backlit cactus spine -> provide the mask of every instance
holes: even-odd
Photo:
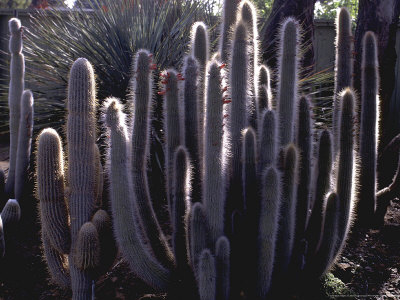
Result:
[[[92,299],[92,283],[99,265],[104,261],[100,261],[101,245],[96,226],[90,222],[94,214],[101,180],[97,180],[100,169],[95,143],[96,137],[96,124],[95,120],[96,108],[96,95],[93,68],[86,59],[81,58],[75,61],[71,69],[68,87],[68,108],[67,131],[68,153],[68,193],[65,192],[64,181],[64,168],[62,144],[57,132],[52,129],[46,129],[41,132],[38,139],[37,166],[37,190],[40,203],[40,215],[42,226],[42,237],[44,248],[44,252],[52,278],[58,284],[64,287],[72,286],[73,300]],[[66,264],[66,255],[68,255],[68,264]],[[108,243],[113,243],[112,238]]]

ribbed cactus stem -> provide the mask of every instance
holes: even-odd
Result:
[[[97,145],[95,145],[95,172],[96,176],[95,181],[95,189],[96,209],[103,207],[102,206],[102,200],[104,184],[104,172],[103,167],[101,161],[101,155],[99,149]]]
[[[217,299],[216,296],[216,271],[215,260],[211,253],[209,249],[206,249],[202,251],[199,261],[199,273],[198,284],[199,290],[200,300],[213,300]]]
[[[41,226],[43,231],[46,231],[46,238],[53,248],[59,252],[66,254],[70,252],[71,240],[70,229],[68,223],[68,211],[64,196],[64,168],[62,144],[60,137],[55,130],[49,128],[43,130],[39,135],[38,139],[36,167],[37,165],[37,190],[39,201]]]
[[[246,26],[243,22],[238,22],[235,27],[233,39],[231,60],[229,64],[230,70],[230,89],[231,100],[229,114],[229,123],[230,149],[231,155],[228,166],[231,170],[229,183],[228,198],[234,197],[230,202],[227,213],[231,215],[234,210],[243,208],[243,200],[240,196],[242,192],[241,178],[242,174],[242,166],[241,162],[242,154],[242,132],[247,126],[248,122],[246,108],[248,97],[247,92],[249,88],[248,73],[249,60],[248,53],[248,34]]]
[[[136,196],[133,191],[130,169],[128,165],[130,161],[128,154],[128,136],[123,114],[122,114],[120,105],[116,99],[109,99],[107,103],[106,116],[107,124],[111,131],[110,166],[110,189],[111,207],[113,216],[115,237],[123,255],[129,264],[133,272],[140,278],[153,287],[159,290],[166,290],[170,280],[170,275],[169,271],[156,261],[147,250],[145,245],[140,238],[140,231],[137,222],[134,218],[138,213],[137,208],[132,202]]]
[[[340,251],[344,245],[351,222],[354,192],[353,190],[356,185],[355,178],[356,173],[354,170],[356,166],[354,160],[354,116],[355,118],[354,107],[355,97],[354,92],[350,89],[346,89],[341,96],[341,102],[340,133],[340,140],[336,189],[340,203],[338,237],[337,248]]]
[[[371,224],[374,215],[376,204],[377,181],[376,177],[378,130],[377,129],[379,114],[378,100],[379,86],[378,59],[377,54],[377,44],[375,36],[373,32],[369,31],[364,35],[363,42],[363,51],[361,68],[362,72],[362,76],[361,81],[362,85],[361,94],[361,114],[360,149],[360,180],[358,201],[358,221],[362,224],[366,226]]]
[[[3,222],[3,226],[7,228],[9,225],[17,223],[20,219],[21,215],[21,210],[19,205],[16,199],[9,199],[3,209],[0,215],[1,218]]]
[[[310,99],[304,96],[300,98],[298,114],[297,142],[297,144],[301,158],[299,164],[299,182],[297,188],[297,197],[296,220],[296,241],[300,241],[304,236],[308,215],[308,211],[310,206],[311,180],[312,154],[312,142],[313,136],[311,115],[312,109],[310,105]]]
[[[292,18],[287,18],[283,23],[280,34],[280,41],[278,63],[279,66],[278,71],[278,90],[277,94],[279,126],[279,147],[284,146],[292,142],[294,137],[294,120],[296,113],[297,106],[296,103],[297,96],[298,66],[299,55],[298,51],[299,37],[299,26],[296,20]]]
[[[191,55],[198,61],[200,69],[205,70],[207,63],[209,59],[209,40],[207,30],[207,26],[202,22],[197,22],[192,25],[191,51]]]
[[[275,108],[273,104],[272,103],[272,95],[270,81],[271,81],[271,77],[270,70],[264,65],[262,65],[258,67],[258,101],[257,99],[259,110],[259,117],[261,118],[265,109],[267,109],[271,110]]]
[[[177,268],[181,270],[184,269],[188,262],[187,259],[186,232],[186,224],[188,216],[188,212],[190,203],[190,164],[187,151],[185,147],[181,146],[175,151],[173,167],[173,184],[172,215],[172,223],[173,227],[172,242],[175,259]]]
[[[92,66],[85,58],[79,58],[73,63],[70,73],[68,87],[68,101],[67,106],[68,110],[67,127],[68,163],[69,203],[71,226],[71,253],[73,253],[78,233],[82,225],[90,220],[95,206],[95,151],[94,147],[96,139],[96,97],[94,71]],[[90,299],[92,292],[92,280],[88,273],[80,271],[73,263],[70,264],[71,281],[73,294],[73,299]],[[73,262],[72,256],[70,261]]]
[[[268,110],[263,113],[262,124],[260,130],[260,137],[259,160],[259,171],[260,173],[264,172],[266,168],[274,165],[277,157],[277,149],[278,143],[277,138],[277,134],[276,113],[272,110]]]
[[[163,112],[164,114],[165,149],[165,167],[167,191],[167,196],[170,214],[171,214],[172,204],[172,169],[174,153],[178,146],[185,144],[184,141],[184,134],[182,118],[182,103],[180,102],[178,88],[178,74],[174,69],[170,69],[164,72],[165,80],[165,91]]]
[[[73,256],[75,265],[80,269],[88,271],[92,271],[99,266],[100,260],[100,245],[99,236],[96,228],[92,222],[87,222],[83,224],[78,234],[76,245]]]
[[[273,267],[275,259],[275,248],[278,229],[281,189],[281,182],[279,173],[275,167],[271,167],[264,170],[262,177],[262,187],[260,217],[258,236],[258,251],[257,255],[258,261],[258,265],[256,294],[261,299],[265,299],[270,288],[273,271]]]
[[[283,172],[281,200],[280,212],[279,227],[275,254],[276,256],[275,268],[274,273],[276,272],[278,278],[287,271],[291,257],[294,242],[296,210],[296,185],[298,178],[298,164],[299,158],[297,149],[293,144],[289,144],[286,149]]]
[[[312,260],[320,240],[323,224],[323,210],[326,197],[330,187],[332,164],[332,154],[331,135],[328,130],[324,130],[320,135],[318,144],[317,155],[317,160],[314,169],[314,180],[312,184],[313,188],[312,203],[310,206],[312,209],[311,215],[309,217],[307,227],[306,236],[308,243],[308,260]]]
[[[23,194],[24,189],[24,185],[27,179],[27,173],[29,165],[30,156],[31,150],[32,134],[33,128],[33,96],[30,90],[25,90],[22,96],[21,103],[20,119],[18,139],[17,155],[15,175],[15,196],[17,200],[20,200]]]
[[[132,141],[132,167],[133,191],[136,196],[136,205],[138,208],[141,224],[142,223],[146,238],[148,239],[156,257],[160,262],[167,266],[171,266],[173,263],[172,253],[169,247],[159,224],[152,206],[147,175],[148,158],[149,150],[150,119],[152,100],[152,85],[151,58],[148,51],[140,50],[136,55],[134,69],[136,75],[133,85],[134,104],[133,121],[133,125],[131,137]],[[167,167],[168,190],[170,191],[171,178],[170,169],[173,157],[173,150],[179,143],[180,139],[174,140],[174,133],[179,134],[179,130],[175,133],[176,128],[172,129],[173,133],[169,134],[170,131],[168,127],[168,137],[173,139],[173,146],[167,148],[168,159],[166,159]],[[171,88],[171,93],[176,93],[176,86]],[[178,99],[172,98],[174,102]],[[166,101],[170,101],[168,97]]]
[[[340,104],[341,99],[340,94],[344,88],[352,87],[353,83],[353,46],[351,24],[351,17],[349,11],[345,8],[341,8],[338,13],[336,21],[336,49],[335,72],[335,86],[334,91],[333,114],[333,121],[332,119],[334,154],[336,155],[339,150],[340,130],[341,102]]]
[[[223,4],[222,15],[222,21],[220,33],[220,39],[219,50],[222,63],[227,63],[229,59],[231,46],[230,41],[231,32],[233,27],[236,22],[236,14],[238,7],[239,0],[224,0]]]
[[[10,69],[10,79],[8,100],[9,108],[10,144],[10,160],[8,176],[5,189],[8,197],[14,197],[15,175],[18,141],[20,117],[20,112],[21,100],[24,88],[24,79],[25,67],[24,56],[22,53],[22,33],[23,29],[20,20],[15,18],[13,18],[8,22],[10,35],[9,46],[9,50],[11,54]]]
[[[207,68],[206,87],[207,87],[205,124],[204,133],[204,159],[203,198],[203,202],[205,209],[209,226],[211,243],[215,244],[217,240],[224,232],[225,189],[224,184],[224,170],[222,154],[223,147],[222,143],[223,139],[223,133],[222,129],[223,123],[223,104],[222,102],[223,92],[221,84],[222,80],[221,70],[217,61],[211,61]]]
[[[190,248],[190,259],[193,271],[198,278],[198,265],[200,256],[203,250],[207,248],[208,241],[207,240],[207,227],[205,214],[203,205],[198,202],[193,205],[191,209],[189,223],[189,231],[188,240]]]
[[[331,266],[333,262],[336,244],[337,240],[338,226],[338,221],[340,201],[336,193],[331,193],[328,198],[326,205],[324,208],[324,213],[323,234],[320,243],[318,251],[313,258],[313,262],[314,270],[312,275],[319,278],[327,272]]]
[[[199,148],[203,146],[203,134],[202,125],[200,125],[202,111],[204,108],[203,101],[204,101],[200,93],[204,94],[204,91],[200,91],[204,86],[203,80],[199,78],[200,72],[199,65],[196,59],[193,56],[187,55],[184,60],[183,72],[184,80],[184,108],[185,138],[186,146],[190,157],[193,168],[192,193],[194,199],[200,199],[201,190],[202,156],[200,154],[203,150]]]
[[[230,245],[229,241],[224,235],[218,238],[216,245],[215,255],[216,267],[216,299],[224,300],[228,300],[230,295]]]
[[[66,266],[68,265],[67,255],[62,254],[52,247],[52,245],[47,235],[47,231],[42,229],[42,240],[43,244],[44,256],[46,260],[49,273],[50,273],[51,279],[54,282],[58,285],[64,288],[71,288],[71,279],[69,270]]]
[[[249,1],[243,0],[239,5],[238,17],[246,24],[248,32],[248,40],[249,62],[249,73],[248,71],[249,79],[249,98],[247,104],[249,123],[256,131],[258,127],[258,117],[259,113],[257,99],[258,101],[258,57],[259,55],[257,21],[257,16],[256,9],[253,4]]]

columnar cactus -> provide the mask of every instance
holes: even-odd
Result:
[[[221,35],[219,47],[220,58],[223,63],[227,63],[230,56],[230,51],[231,45],[230,36],[233,26],[236,22],[237,18],[236,17],[236,12],[238,8],[239,0],[224,0],[222,14]]]
[[[340,99],[340,94],[345,87],[352,87],[353,77],[353,46],[351,26],[351,17],[349,11],[345,8],[341,8],[338,13],[336,21],[336,49],[335,72],[335,83],[333,105],[333,117],[332,121],[334,148],[335,156],[338,151],[340,135],[340,110],[341,106]]]
[[[280,36],[280,53],[278,61],[279,67],[279,72],[278,76],[279,80],[278,84],[277,105],[278,114],[279,142],[280,147],[284,146],[294,141],[294,123],[297,107],[294,101],[297,99],[298,79],[298,62],[299,26],[296,20],[289,18],[285,20],[282,26]]]
[[[379,123],[379,105],[378,100],[379,86],[378,63],[376,39],[373,32],[368,32],[364,35],[363,44],[363,48],[362,63],[361,68],[362,72],[361,109],[361,124],[359,140],[360,148],[359,152],[360,156],[360,183],[358,199],[359,199],[357,211],[358,221],[362,224],[367,225],[371,225],[375,211],[376,203],[377,181],[376,177],[377,159],[377,138],[378,134],[376,124]]]
[[[95,172],[102,172],[95,146],[96,136],[96,95],[93,68],[87,60],[82,58],[75,61],[71,69],[68,88],[68,110],[67,129],[68,155],[68,193],[65,189],[63,152],[61,140],[56,131],[52,129],[46,129],[41,132],[38,139],[37,164],[37,190],[40,203],[40,216],[42,227],[42,237],[44,252],[53,280],[64,287],[72,286],[73,299],[92,299],[92,284],[96,271],[99,267],[101,255],[99,231],[91,220],[95,212],[96,202],[100,194],[101,176]],[[68,254],[68,264],[64,263]]]

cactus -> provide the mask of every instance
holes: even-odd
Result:
[[[340,128],[340,115],[341,105],[340,101],[341,99],[340,94],[344,88],[352,87],[353,75],[353,46],[351,26],[351,17],[349,11],[345,8],[341,8],[337,14],[336,25],[337,34],[336,35],[336,49],[335,72],[335,83],[333,105],[333,118],[332,122],[333,134],[334,156],[339,150]]]
[[[377,139],[378,133],[376,124],[379,124],[379,108],[378,97],[379,85],[378,64],[376,39],[374,33],[369,31],[364,35],[363,46],[362,64],[361,67],[362,71],[361,110],[361,124],[359,140],[360,147],[359,151],[360,157],[360,175],[359,173],[360,186],[357,197],[359,200],[357,209],[358,220],[361,224],[370,225],[375,212],[376,203],[377,181],[376,177],[377,159]]]
[[[260,132],[260,143],[259,154],[260,158],[259,165],[260,163],[259,171],[262,172],[268,167],[273,166],[274,163],[277,157],[277,132],[276,115],[274,111],[270,110],[264,112],[262,120],[262,126]]]
[[[146,236],[154,250],[156,256],[164,265],[173,265],[173,260],[171,251],[162,232],[151,203],[150,192],[148,187],[147,170],[147,159],[149,152],[148,144],[149,138],[152,91],[151,57],[148,51],[142,50],[136,54],[134,69],[136,75],[133,88],[134,92],[134,104],[132,136],[132,168],[133,190],[136,197],[141,222],[145,231]],[[181,142],[179,130],[181,126],[177,113],[167,119],[165,128],[168,144],[166,151],[167,189],[169,201],[172,201],[171,197],[172,193],[171,187],[172,183],[172,170],[173,156],[175,149]],[[177,92],[177,80],[175,72],[170,71],[166,89],[170,89],[166,95],[166,104],[172,111],[177,112],[178,99]]]
[[[212,300],[216,299],[216,277],[215,260],[211,253],[207,248],[201,254],[199,261],[199,282],[198,280],[200,295],[200,300]]]
[[[215,257],[216,269],[216,299],[227,300],[229,299],[230,291],[230,245],[229,241],[225,236],[221,236],[216,243]]]
[[[51,129],[46,129],[41,132],[38,138],[37,167],[37,187],[40,204],[40,211],[44,252],[53,280],[62,286],[71,286],[73,294],[73,299],[92,299],[92,282],[95,276],[91,269],[95,268],[99,263],[100,244],[97,229],[90,221],[95,211],[97,198],[103,193],[99,189],[102,169],[96,149],[95,143],[96,137],[96,96],[94,75],[92,65],[85,59],[81,58],[75,61],[71,69],[68,87],[68,108],[67,131],[68,159],[68,191],[67,195],[64,186],[64,168],[62,144],[57,132]],[[64,196],[68,197],[68,207],[65,201]],[[66,265],[66,257],[68,253],[68,262]]]
[[[265,65],[261,65],[258,70],[258,88],[257,101],[258,105],[259,117],[261,118],[265,109],[267,109],[271,110],[275,107],[272,102],[272,95],[270,83],[270,77],[271,79],[270,71]]]
[[[13,17],[9,22],[9,30],[11,35],[9,42],[9,50],[11,54],[10,73],[9,98],[8,98],[10,122],[10,165],[5,189],[8,196],[14,199],[16,161],[17,157],[18,141],[21,110],[21,100],[24,88],[24,79],[25,67],[24,56],[22,53],[22,35],[23,29],[20,20]]]
[[[229,59],[230,55],[230,47],[231,49],[230,40],[230,35],[233,27],[236,22],[236,13],[238,6],[239,0],[224,0],[222,14],[222,19],[220,39],[219,50],[221,60],[223,63],[227,63]]]
[[[278,109],[279,127],[279,146],[285,146],[294,140],[293,130],[294,118],[297,108],[295,102],[297,98],[298,74],[298,62],[299,26],[296,20],[292,18],[287,18],[282,25],[280,36],[280,53],[278,61],[279,69],[278,79],[279,78],[277,95],[278,103],[277,111]]]
[[[211,243],[215,244],[218,238],[223,235],[224,231],[225,188],[224,183],[224,176],[222,156],[223,144],[222,145],[223,135],[222,127],[223,121],[223,104],[221,100],[223,96],[222,81],[222,74],[219,65],[216,61],[211,61],[207,68],[207,78],[206,85],[207,89],[205,122],[204,135],[204,160],[203,197],[203,201],[209,225]]]

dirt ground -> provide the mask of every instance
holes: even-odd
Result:
[[[331,295],[331,299],[378,299],[382,300],[391,299],[400,300],[400,200],[396,199],[392,204],[385,219],[385,227],[381,230],[369,230],[352,234],[342,255],[332,273],[343,282],[352,291],[349,296]],[[5,258],[0,261],[0,300],[8,300],[43,299],[56,300],[70,299],[70,292],[62,290],[50,282],[42,257],[40,235],[40,227],[37,220],[36,201],[29,197],[25,202],[21,203],[23,213],[21,221],[16,228],[12,228],[7,234],[7,252]],[[99,279],[96,284],[96,299],[100,300],[121,299],[166,299],[164,294],[154,294],[154,291],[132,275],[127,265],[122,259],[118,258],[111,270]],[[6,169],[8,165],[8,149],[0,146],[0,167]],[[322,299],[311,296],[303,299]]]

